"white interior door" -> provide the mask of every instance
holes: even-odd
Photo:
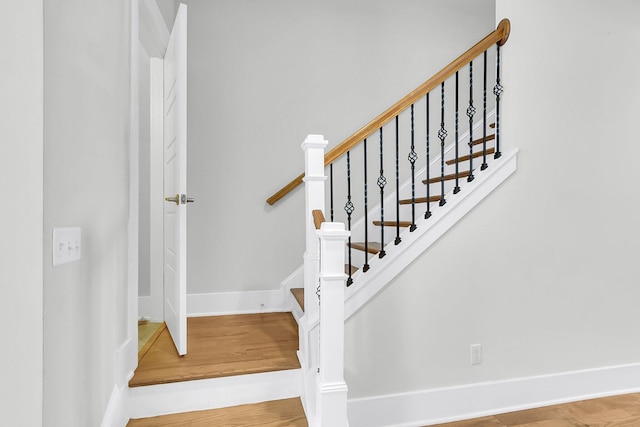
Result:
[[[164,238],[163,275],[164,297],[164,318],[179,354],[184,356],[187,352],[186,305],[186,258],[187,186],[186,178],[187,158],[187,106],[186,102],[187,54],[187,6],[181,3],[177,15],[164,58],[163,75],[163,109],[164,113],[163,152],[163,183],[165,199],[163,212],[164,218]]]

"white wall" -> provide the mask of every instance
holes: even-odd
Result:
[[[336,0],[318,2],[309,0],[237,1],[189,0],[189,170],[188,179],[189,193],[197,200],[188,213],[189,293],[274,289],[303,262],[303,192],[301,187],[272,208],[265,203],[265,199],[304,170],[300,144],[308,133],[322,133],[334,146],[421,83],[494,28],[493,1],[404,0],[400,1]]]
[[[139,93],[139,228],[138,233],[139,241],[138,251],[139,255],[138,276],[138,296],[150,296],[150,290],[150,217],[150,105],[150,69],[149,56],[140,43],[138,59],[139,81],[138,89]]]
[[[44,118],[45,149],[44,154],[44,417],[47,426],[82,427],[99,425],[114,385],[122,380],[116,372],[116,353],[127,338],[127,231],[129,211],[129,90],[130,68],[130,4],[127,0],[105,1],[72,0],[63,2],[44,2],[45,33]],[[75,263],[51,267],[51,232],[53,227],[80,226],[83,233],[82,259]]]
[[[637,221],[640,195],[634,190],[640,149],[637,138],[640,56],[635,54],[640,36],[640,4],[631,0],[613,2],[566,0],[497,1],[496,19],[510,18],[512,34],[503,52],[504,110],[503,140],[506,148],[520,147],[518,171],[371,302],[346,324],[346,367],[350,398],[500,380],[640,362],[640,342],[637,338],[640,321],[637,257],[640,252]],[[470,367],[469,344],[482,343],[484,350],[484,364]]]
[[[0,286],[2,293],[0,300],[0,324],[4,325],[3,332],[3,346],[0,352],[0,415],[3,425],[31,427],[42,425],[42,339],[43,335],[42,312],[43,289],[42,284],[42,231],[43,193],[42,169],[43,155],[43,1],[28,0],[20,2],[0,2],[0,16],[7,17],[0,28],[0,38],[5,41],[0,59],[2,104],[0,102],[0,145],[2,152],[0,159],[0,192],[5,195],[0,221],[4,226],[0,248]]]

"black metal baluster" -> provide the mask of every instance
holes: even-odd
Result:
[[[455,79],[455,186],[452,194],[456,194],[460,191],[459,182],[459,74],[456,70]]]
[[[487,152],[487,114],[487,52],[485,49],[483,57],[484,59],[483,63],[484,67],[483,84],[483,163],[481,166],[481,170],[485,170],[488,166],[486,162]]]
[[[334,207],[333,186],[333,163],[331,163],[330,166],[330,218],[331,222],[334,222]]]
[[[426,173],[426,199],[427,209],[423,218],[427,219],[431,216],[430,205],[430,185],[429,181],[430,177],[430,138],[429,109],[429,92],[426,95]]]
[[[347,155],[346,159],[347,165],[347,201],[345,205],[344,209],[347,214],[347,225],[349,232],[351,229],[351,216],[355,209],[353,204],[351,200],[351,182],[350,159],[350,151],[347,151]],[[346,285],[350,286],[353,282],[351,270],[352,259],[351,236],[349,234],[348,241],[348,263],[347,267],[348,271],[348,277]]]
[[[412,199],[412,221],[409,229],[412,233],[417,227],[415,223],[415,163],[418,157],[415,151],[414,112],[414,104],[411,104],[411,149],[409,154],[408,159],[411,164],[411,177]]]
[[[496,75],[496,84],[494,87],[493,92],[496,97],[496,128],[495,126],[496,144],[494,158],[497,159],[501,157],[500,144],[500,101],[501,95],[504,89],[501,84],[500,73],[500,45],[496,43],[496,55],[497,53],[496,62],[497,66]]]
[[[362,271],[366,273],[369,269],[368,260],[368,225],[369,227],[368,218],[368,198],[367,175],[367,139],[365,138],[363,142],[364,152],[364,223],[365,245],[365,262]]]
[[[393,244],[397,245],[401,242],[400,233],[399,212],[400,208],[399,195],[399,135],[399,118],[397,115],[395,118],[395,167],[396,189],[396,237]]]
[[[440,129],[438,132],[438,137],[441,142],[441,173],[440,177],[441,187],[441,198],[438,206],[442,206],[446,204],[444,186],[445,181],[444,178],[444,153],[445,139],[447,135],[447,132],[444,126],[445,104],[445,93],[444,82],[442,82],[441,87],[441,124]]]
[[[381,229],[381,237],[379,257],[380,258],[384,257],[386,254],[384,250],[384,188],[387,182],[384,176],[383,159],[383,131],[382,126],[379,131],[380,151],[380,175],[377,181],[377,185],[379,186],[380,190],[380,207]]]
[[[469,119],[469,174],[466,181],[470,182],[474,180],[473,167],[473,118],[475,114],[476,110],[473,104],[473,60],[469,64],[469,106],[466,113]]]

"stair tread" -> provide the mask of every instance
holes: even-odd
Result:
[[[368,242],[367,248],[368,252],[374,254],[378,254],[381,250],[381,246],[379,242]],[[365,243],[363,242],[352,242],[350,246],[354,249],[365,251]]]
[[[384,226],[394,227],[398,225],[398,221],[385,221]],[[400,221],[399,224],[400,227],[408,227],[412,225],[411,221]],[[377,226],[381,226],[382,222],[378,220],[374,221],[373,220],[373,224]]]
[[[304,308],[304,288],[291,288],[290,290],[296,300],[301,308],[304,313],[305,306]]]
[[[441,197],[440,195],[429,196],[429,202],[436,202],[440,201]],[[426,197],[416,197],[415,199],[415,203],[425,203],[427,202]],[[399,201],[399,204],[403,205],[412,203],[412,199],[404,199]]]
[[[464,156],[461,156],[458,160],[458,162],[461,162],[468,161],[470,158],[469,154]],[[481,157],[483,154],[482,150],[477,152],[473,153],[473,158]],[[491,147],[486,150],[487,155],[492,154],[495,152],[495,148]],[[451,159],[446,161],[446,164],[449,165],[455,164],[455,159]]]
[[[482,138],[480,138],[473,141],[472,140],[472,145],[477,145],[482,144],[484,139]],[[487,135],[486,140],[486,141],[490,141],[495,139],[495,134],[494,134]]]
[[[433,177],[428,180],[429,184],[433,183],[437,183],[441,181],[441,176],[436,176],[438,177]],[[458,176],[460,178],[469,176],[470,172],[469,170],[464,170],[466,171],[459,171]],[[444,180],[446,181],[455,179],[456,175],[457,174],[453,173],[444,176]],[[427,184],[427,179],[423,180],[423,184]]]

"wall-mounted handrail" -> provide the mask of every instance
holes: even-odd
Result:
[[[501,46],[505,44],[509,36],[510,30],[510,23],[509,19],[503,19],[498,25],[496,29],[429,79],[389,108],[366,125],[325,154],[324,164],[326,166],[332,163],[361,142],[367,137],[390,121],[407,108],[458,71],[479,55],[495,44]],[[271,206],[303,182],[304,173],[297,177],[266,200]]]

